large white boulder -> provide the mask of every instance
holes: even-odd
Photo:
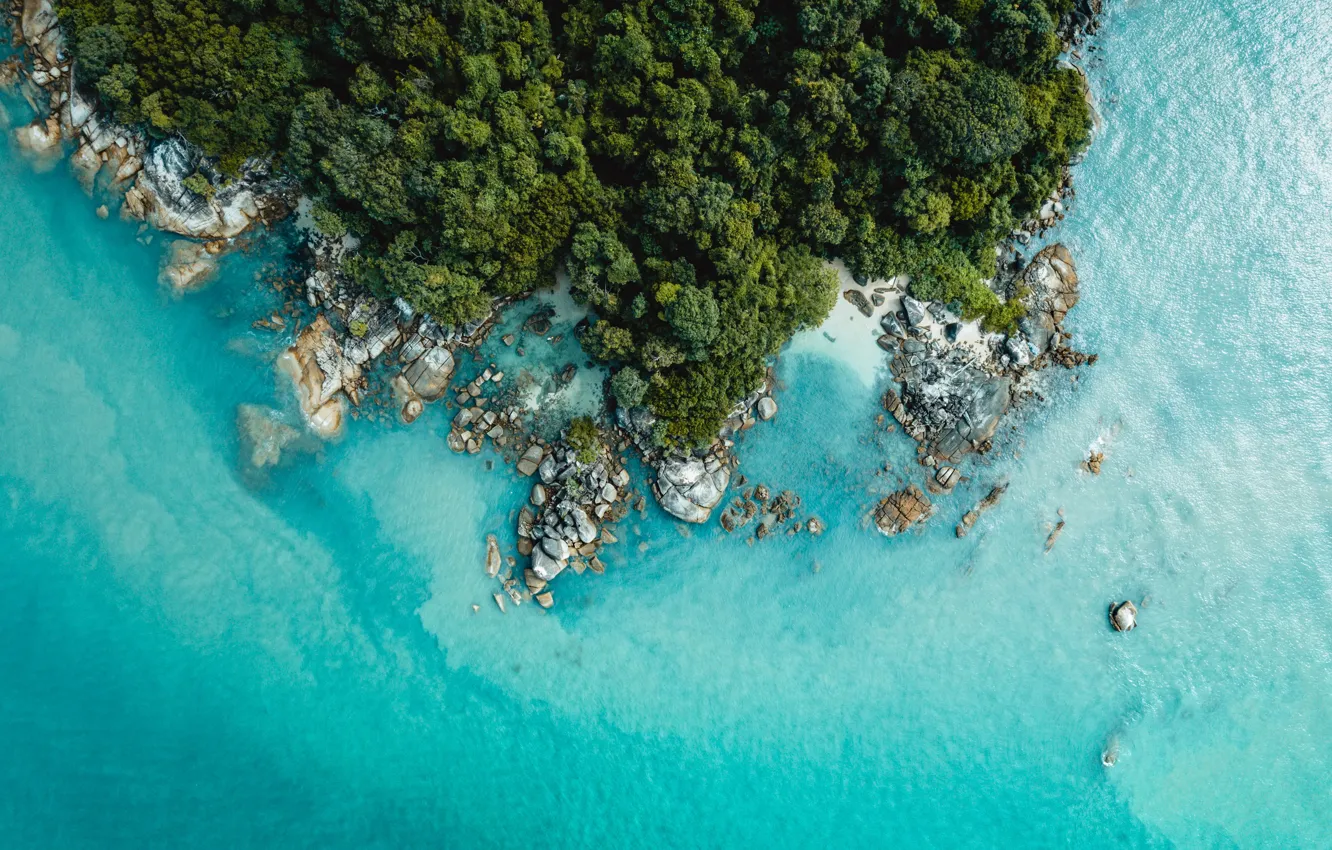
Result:
[[[707,521],[713,508],[719,503],[730,480],[730,467],[724,463],[719,463],[714,459],[705,460],[693,457],[672,457],[662,461],[658,468],[658,477],[653,489],[659,503],[670,514],[686,522],[702,523]]]

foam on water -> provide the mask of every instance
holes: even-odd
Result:
[[[1079,346],[1102,357],[1076,380],[1063,370],[1018,433],[1007,431],[925,530],[889,541],[860,527],[877,496],[922,475],[905,436],[874,432],[884,364],[869,327],[851,357],[806,335],[782,358],[779,417],[741,437],[742,470],[750,479],[796,490],[829,531],[750,544],[713,526],[682,527],[651,510],[624,520],[605,575],[561,576],[554,611],[495,609],[483,569],[485,533],[498,532],[507,555],[528,482],[445,447],[449,410],[434,405],[412,427],[352,421],[346,439],[279,469],[260,487],[237,474],[236,404],[291,406],[268,361],[286,342],[248,324],[272,306],[252,281],[268,259],[262,252],[230,258],[218,283],[194,297],[168,298],[155,282],[158,247],[135,244],[131,225],[100,221],[63,171],[37,176],[8,149],[0,152],[0,580],[0,831],[10,847],[803,846],[1036,846],[1325,846],[1332,842],[1332,645],[1328,436],[1332,339],[1332,195],[1331,10],[1311,3],[1192,1],[1111,6],[1091,71],[1107,122],[1078,176],[1076,209],[1060,230],[1078,261],[1084,300],[1069,318]],[[545,381],[566,362],[583,363],[568,333],[580,315],[566,302],[547,340],[528,335],[525,359],[493,338],[484,359]],[[1001,478],[1009,494],[960,541],[951,524]],[[1109,602],[1147,599],[1132,635],[1107,628]],[[568,404],[592,398],[602,375],[582,367]],[[1090,445],[1107,452],[1101,476],[1078,469]],[[1049,555],[1043,541],[1062,507],[1068,526]],[[1099,754],[1114,739],[1121,756],[1108,771]]]

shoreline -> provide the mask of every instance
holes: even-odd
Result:
[[[479,454],[488,438],[499,457],[529,477],[541,470],[539,487],[576,495],[559,501],[548,536],[530,534],[551,511],[533,501],[537,514],[517,529],[540,585],[528,580],[526,595],[505,583],[505,594],[515,603],[533,598],[572,558],[596,556],[580,550],[602,540],[590,516],[623,515],[628,500],[642,505],[619,456],[633,446],[656,475],[649,488],[664,511],[685,523],[706,523],[725,499],[739,462],[733,437],[778,413],[771,368],[763,385],[738,403],[712,445],[689,453],[656,448],[647,410],[616,411],[592,459],[572,445],[568,428],[556,439],[542,440],[528,424],[537,412],[516,404],[485,410],[504,376],[491,364],[458,392],[454,380],[464,351],[479,360],[481,346],[504,319],[504,310],[535,295],[528,292],[495,301],[487,318],[444,328],[400,299],[380,299],[351,285],[340,272],[349,241],[326,239],[309,230],[305,247],[309,272],[300,288],[315,319],[292,326],[293,343],[280,354],[275,368],[290,379],[306,428],[322,440],[337,438],[347,418],[357,418],[371,370],[396,372],[378,392],[391,393],[401,421],[409,425],[435,400],[457,410],[447,441],[453,451]],[[884,393],[883,407],[917,443],[929,491],[948,494],[963,477],[957,465],[970,453],[983,454],[1004,416],[1032,394],[1033,375],[1055,363],[1072,368],[1097,359],[1069,349],[1062,318],[1077,302],[1077,273],[1072,257],[1060,244],[1046,247],[1023,265],[1019,248],[1057,224],[1074,194],[1068,165],[1059,186],[1037,213],[996,249],[1005,264],[996,286],[1027,302],[1028,314],[1015,334],[986,333],[976,321],[963,322],[943,305],[916,301],[907,294],[908,279],[856,282],[836,260],[843,297],[817,331],[837,350],[839,341],[824,330],[832,320],[860,316],[883,333],[857,347],[885,356],[895,386]],[[241,179],[228,184],[197,151],[175,138],[153,143],[141,133],[106,120],[76,91],[73,63],[49,0],[16,0],[10,5],[19,47],[27,46],[28,67],[11,60],[8,83],[19,87],[39,118],[13,135],[38,164],[62,159],[65,142],[76,142],[70,168],[91,197],[120,198],[120,216],[180,237],[168,247],[161,279],[179,293],[207,284],[218,257],[257,224],[272,224],[299,210],[297,189],[271,175],[266,162],[247,162]],[[881,501],[873,514],[880,531],[892,535],[926,519],[933,507],[915,483]],[[1082,0],[1059,34],[1071,52],[1096,30],[1100,0]],[[719,514],[728,532],[743,507],[745,523],[753,516],[751,490]],[[202,172],[216,191],[205,199],[184,188],[184,178]],[[522,540],[552,539],[558,531],[566,547],[524,545]],[[46,93],[50,103],[43,113],[28,84]],[[876,362],[868,382],[877,383],[883,361]],[[603,491],[609,474],[615,476],[615,492]],[[793,497],[776,513],[789,515]],[[525,325],[543,319],[539,308]]]

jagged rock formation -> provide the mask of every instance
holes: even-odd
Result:
[[[1017,282],[1029,312],[1012,335],[981,334],[975,339],[961,341],[958,321],[939,306],[904,297],[902,314],[885,317],[880,345],[893,354],[892,371],[901,388],[886,391],[883,406],[921,446],[928,463],[956,463],[969,452],[986,450],[999,424],[1030,374],[1054,362],[1070,367],[1095,360],[1067,347],[1061,322],[1078,300],[1078,279],[1071,256],[1063,245],[1052,245],[1037,253]],[[932,307],[943,316],[942,322],[931,317]]]
[[[290,211],[290,187],[270,180],[267,163],[257,160],[247,161],[238,178],[227,181],[212,169],[201,153],[178,139],[172,138],[153,145],[143,160],[137,181],[125,194],[124,216],[146,221],[156,228],[188,237],[209,240],[230,239],[243,233],[256,223],[267,223],[283,217]],[[197,173],[207,177],[214,188],[211,198],[198,194],[184,185],[185,179]]]
[[[295,380],[301,408],[312,431],[324,438],[335,436],[341,429],[348,399],[356,400],[362,376],[359,367],[344,356],[337,336],[327,318],[322,314],[297,337],[296,342],[279,359],[279,366]]]
[[[1007,481],[994,486],[987,495],[973,508],[966,513],[956,527],[955,532],[958,538],[965,537],[983,513],[996,506],[1008,488]]]

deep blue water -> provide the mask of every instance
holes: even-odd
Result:
[[[9,147],[0,147],[0,839],[4,848],[285,847],[1033,846],[1332,847],[1332,483],[1329,478],[1332,324],[1332,7],[1289,0],[1112,3],[1089,66],[1106,124],[1077,176],[1078,201],[1059,233],[1078,260],[1085,297],[1069,319],[1079,345],[1102,356],[1074,382],[1067,373],[957,493],[924,532],[888,540],[860,528],[875,495],[921,474],[905,435],[873,436],[882,376],[799,346],[779,364],[786,390],[777,419],[743,437],[743,473],[798,493],[831,527],[821,539],[775,537],[752,546],[712,525],[684,530],[656,511],[624,521],[608,574],[560,577],[555,610],[496,611],[482,567],[486,532],[499,532],[507,550],[524,487],[507,468],[446,449],[447,410],[433,408],[413,426],[355,421],[344,439],[256,481],[239,473],[236,404],[291,405],[270,363],[283,338],[249,328],[272,296],[255,283],[267,249],[228,258],[222,278],[204,293],[172,298],[155,281],[160,244],[139,245],[132,225],[101,219],[62,168],[39,175]],[[951,524],[1000,477],[1012,481],[1005,501],[959,541]],[[1118,636],[1105,625],[1110,600],[1148,597],[1136,632]],[[1108,455],[1100,477],[1078,471],[1088,446],[1101,440]],[[1068,525],[1050,555],[1042,544],[1061,507]],[[1098,759],[1109,738],[1120,740],[1120,762],[1107,771]]]

